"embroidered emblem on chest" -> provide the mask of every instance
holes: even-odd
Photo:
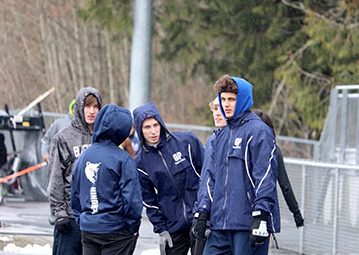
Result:
[[[233,149],[241,149],[242,138],[236,138],[234,142]]]
[[[186,158],[182,158],[182,154],[181,152],[177,152],[173,154],[173,157],[176,165],[186,160],[184,159]]]

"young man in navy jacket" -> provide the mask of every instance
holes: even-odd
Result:
[[[152,102],[139,107],[134,110],[134,115],[136,130],[141,142],[141,149],[138,154],[136,160],[142,189],[143,201],[146,208],[147,215],[154,227],[154,232],[159,233],[160,239],[160,250],[161,254],[186,255],[191,245],[190,234],[190,230],[193,218],[193,209],[196,198],[203,158],[203,146],[197,137],[192,132],[170,132],[163,121],[156,107]]]
[[[75,166],[72,182],[71,204],[75,218],[79,223],[82,235],[83,255],[129,255],[133,254],[137,240],[143,206],[140,185],[135,163],[129,154],[118,146],[129,136],[132,125],[131,113],[126,109],[110,104],[102,108],[97,117],[94,126],[94,132],[91,145],[79,158]]]
[[[218,97],[215,97],[209,104],[210,109],[212,112],[213,120],[215,128],[212,135],[208,137],[208,138],[205,145],[203,165],[202,167],[200,180],[199,189],[197,195],[197,201],[201,200],[202,196],[206,195],[207,191],[206,180],[207,182],[208,176],[208,172],[205,170],[211,165],[212,143],[215,137],[216,136],[214,135],[227,125],[226,121],[220,110],[220,107]],[[198,204],[196,201],[195,205],[194,212],[198,212]],[[195,218],[196,216],[198,214],[195,214]]]
[[[243,79],[224,75],[216,81],[214,88],[218,96],[221,111],[227,122],[227,126],[219,131],[212,142],[211,163],[206,169],[208,176],[206,181],[207,191],[198,201],[198,216],[193,228],[194,235],[203,234],[205,226],[204,222],[209,218],[211,232],[208,237],[204,251],[205,255],[228,254],[246,254],[250,255],[257,254],[267,254],[269,245],[269,233],[279,232],[280,228],[279,210],[276,187],[277,163],[275,138],[270,128],[256,115],[249,110],[253,103],[251,84]]]

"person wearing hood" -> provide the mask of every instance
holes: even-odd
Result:
[[[89,148],[93,131],[93,125],[98,112],[101,108],[102,102],[101,95],[97,89],[90,87],[84,87],[79,90],[76,96],[74,116],[70,125],[61,130],[51,141],[50,158],[48,167],[51,174],[49,180],[48,190],[50,206],[55,215],[56,219],[54,230],[53,249],[53,255],[69,255],[82,254],[81,233],[78,225],[75,221],[71,207],[71,203],[70,199],[71,193],[72,168],[75,161],[85,149]]]
[[[48,163],[49,161],[49,154],[51,142],[52,138],[60,131],[67,126],[71,124],[71,121],[74,114],[74,106],[76,102],[75,98],[70,102],[69,106],[69,110],[68,114],[64,117],[56,119],[47,130],[44,136],[41,140],[41,151],[43,160]],[[54,225],[56,218],[53,211],[51,211],[50,213],[49,220],[50,225]],[[48,171],[48,180],[50,176],[51,175],[50,171]]]
[[[156,106],[152,103],[148,103],[135,109],[133,114],[135,122],[135,127],[142,146],[136,158],[137,168],[139,173],[142,190],[143,202],[146,209],[146,213],[154,228],[154,232],[159,234],[160,248],[161,255],[167,254],[186,255],[192,244],[190,237],[190,230],[193,218],[193,210],[199,183],[200,172],[202,167],[204,150],[201,141],[191,132],[170,132],[163,121]]]
[[[83,250],[83,255],[95,255],[99,254],[114,255],[128,255],[133,254],[137,240],[141,220],[142,204],[141,188],[135,162],[128,153],[118,146],[129,136],[132,125],[132,116],[128,110],[113,104],[109,104],[103,107],[96,118],[91,146],[81,155],[75,164],[72,180],[71,203],[75,218],[79,223],[82,234]]]
[[[252,85],[244,79],[225,75],[218,79],[214,85],[214,89],[218,96],[221,111],[227,122],[227,126],[219,131],[212,142],[212,164],[206,169],[208,176],[206,181],[207,191],[198,202],[198,216],[193,228],[193,233],[204,233],[205,221],[209,218],[211,231],[207,239],[203,254],[207,255],[226,254],[262,254],[268,254],[269,242],[269,233],[273,234],[280,231],[280,224],[278,200],[276,187],[277,171],[276,143],[272,130],[255,114],[251,112],[250,108],[253,104]]]

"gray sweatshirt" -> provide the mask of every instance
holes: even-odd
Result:
[[[71,189],[72,171],[72,167],[75,161],[85,149],[89,147],[92,135],[88,126],[85,122],[84,111],[84,105],[86,97],[91,94],[97,98],[101,109],[102,101],[101,96],[98,90],[90,87],[84,87],[77,94],[73,120],[71,121],[71,125],[69,125],[63,129],[52,139],[51,144],[49,163],[48,167],[50,172],[50,176],[48,190],[50,206],[52,210],[57,218],[64,217],[73,217],[70,202]]]

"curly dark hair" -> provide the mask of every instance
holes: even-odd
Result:
[[[236,84],[232,78],[227,74],[222,76],[215,82],[213,88],[216,93],[228,92],[237,94],[238,92],[238,88]]]

